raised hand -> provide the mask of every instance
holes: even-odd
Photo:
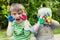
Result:
[[[15,19],[11,16],[9,16],[8,19],[8,21],[13,22]]]
[[[28,17],[24,14],[23,14],[19,17],[23,20],[26,20],[27,18]]]

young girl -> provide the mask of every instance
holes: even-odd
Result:
[[[7,34],[8,36],[12,36],[13,34],[13,40],[36,40],[36,39],[32,33],[30,32],[30,28],[31,26],[29,22],[28,23],[27,18],[24,11],[26,9],[22,6],[24,5],[19,4],[15,3],[17,4],[12,4],[9,11],[10,12],[10,16],[8,18],[9,21],[7,30]]]
[[[59,22],[53,19],[52,18],[52,12],[50,8],[47,8],[45,7],[38,10],[38,19],[39,19],[38,23],[37,23],[31,28],[31,32],[35,34],[37,39],[38,40],[54,40],[53,35],[52,29],[56,26],[59,26],[60,25]]]

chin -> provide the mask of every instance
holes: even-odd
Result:
[[[15,22],[19,24],[22,22]]]

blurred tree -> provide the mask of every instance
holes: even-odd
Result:
[[[28,19],[32,25],[38,21],[38,17],[37,17],[38,9],[42,7],[48,7],[51,8],[53,12],[53,19],[56,19],[57,20],[60,22],[60,21],[59,21],[60,20],[59,17],[56,14],[58,14],[56,13],[58,9],[60,8],[60,2],[58,0],[17,0],[16,2],[15,0],[10,0],[11,5],[12,3],[20,3],[23,4],[29,16],[28,16]],[[58,17],[56,18],[56,17]],[[58,19],[57,18],[58,18]],[[59,19],[59,20],[58,19]]]
[[[6,9],[7,3],[6,5],[7,1],[5,0],[0,0],[0,29],[3,29],[7,27],[7,20],[4,15],[7,14],[7,7]]]

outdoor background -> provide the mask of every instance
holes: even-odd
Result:
[[[31,24],[32,25],[34,25],[38,20],[38,15],[37,17],[38,10],[39,8],[44,7],[48,7],[52,9],[52,15],[53,13],[52,18],[60,22],[60,0],[0,0],[0,38],[7,38],[6,31],[8,23],[8,20],[5,16],[5,15],[8,16],[7,6],[9,5],[9,6],[13,3],[19,3],[23,4],[26,10],[27,17],[29,21]],[[60,27],[55,28],[53,30],[54,34],[59,34],[60,32]]]

